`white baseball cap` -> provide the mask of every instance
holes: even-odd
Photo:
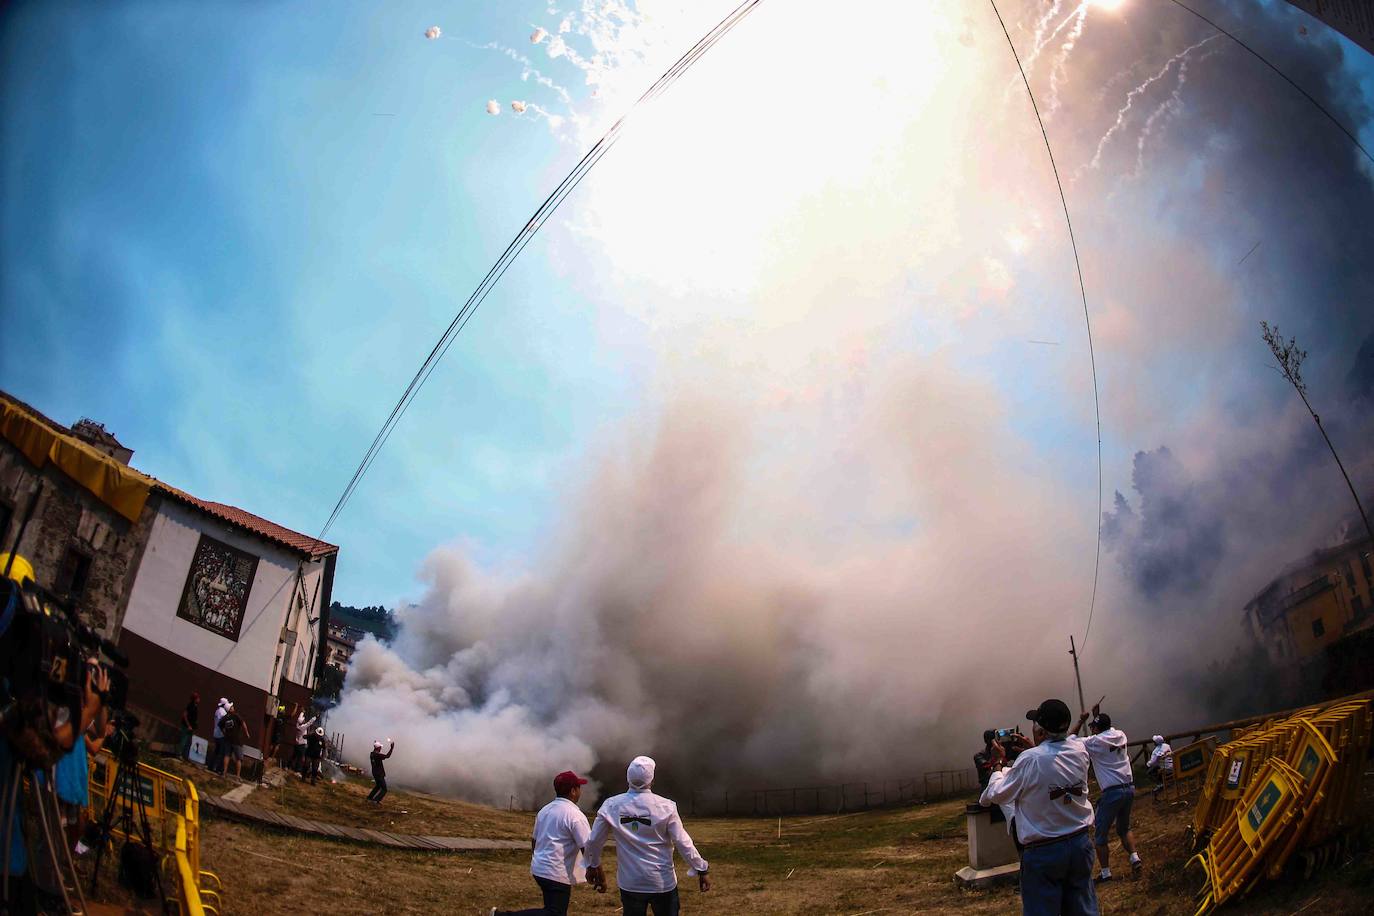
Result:
[[[656,763],[651,757],[641,755],[633,759],[627,769],[627,782],[632,789],[645,790],[651,786],[655,775]]]

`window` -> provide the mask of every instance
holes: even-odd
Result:
[[[1312,621],[1312,627],[1313,637],[1320,638],[1325,634],[1324,624],[1321,618],[1317,618]]]
[[[1357,618],[1362,616],[1364,611],[1364,604],[1362,596],[1357,595],[1352,598],[1352,606],[1354,614]]]
[[[1367,584],[1374,585],[1374,573],[1371,569],[1370,555],[1367,552],[1362,554],[1360,560],[1363,574]]]
[[[1344,565],[1345,580],[1351,595],[1354,595],[1356,591],[1355,577],[1350,563],[1346,562]]]
[[[57,593],[73,599],[80,599],[85,589],[91,566],[91,557],[76,549],[69,547],[65,553],[54,585]]]

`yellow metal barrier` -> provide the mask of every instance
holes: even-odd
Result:
[[[132,791],[138,794],[132,800],[129,796],[130,788],[126,785],[115,802],[122,809],[131,809],[136,832],[141,830],[136,797],[141,797],[155,848],[162,856],[165,872],[183,914],[187,916],[219,915],[221,911],[222,884],[218,876],[200,868],[200,826],[198,793],[192,781],[139,762]],[[103,752],[90,761],[88,814],[93,821],[101,817],[115,790],[117,764],[110,755]],[[128,838],[117,826],[110,832],[113,838]],[[116,810],[116,823],[124,811]]]
[[[1289,718],[1258,724],[1230,743],[1216,749],[1194,819],[1195,836],[1207,846],[1187,864],[1201,868],[1206,880],[1198,895],[1198,915],[1245,893],[1263,878],[1277,878],[1298,849],[1314,847],[1354,824],[1363,768],[1374,729],[1374,709],[1366,699],[1301,710]]]

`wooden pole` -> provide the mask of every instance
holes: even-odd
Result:
[[[1070,653],[1073,660],[1074,669],[1080,706],[1080,714],[1087,712],[1084,698],[1074,637],[1070,635],[1071,648]]]

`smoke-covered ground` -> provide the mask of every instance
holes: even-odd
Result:
[[[608,418],[567,473],[554,523],[521,562],[476,563],[482,545],[457,542],[424,560],[425,596],[402,612],[396,643],[360,646],[332,722],[357,747],[394,736],[396,779],[485,801],[532,800],[564,768],[615,776],[634,754],[654,755],[668,787],[783,786],[965,766],[985,727],[1013,725],[1046,695],[1075,701],[1067,637],[1083,638],[1092,584],[1097,500],[1093,402],[1081,305],[1045,152],[999,30],[955,3],[932,25],[923,5],[894,4],[881,15],[832,20],[805,5],[769,7],[719,46],[694,76],[628,133],[549,241],[551,261],[608,303],[595,317],[648,371],[641,404]],[[1080,238],[1100,369],[1106,487],[1098,608],[1084,652],[1085,687],[1136,737],[1270,702],[1241,630],[1241,608],[1280,568],[1346,533],[1352,503],[1308,415],[1269,366],[1257,323],[1269,319],[1309,348],[1313,395],[1359,486],[1373,490],[1374,275],[1368,257],[1374,210],[1368,167],[1343,137],[1249,58],[1177,9],[1132,10],[1117,18],[1065,4],[1029,4],[1012,19],[1023,53],[1043,37],[1031,84],[1055,97],[1050,127]],[[1334,37],[1296,39],[1296,12],[1266,8],[1244,17],[1248,35],[1349,124],[1369,125],[1369,105]],[[864,46],[842,71],[815,66],[816,47]],[[768,105],[737,104],[739,84]]]

